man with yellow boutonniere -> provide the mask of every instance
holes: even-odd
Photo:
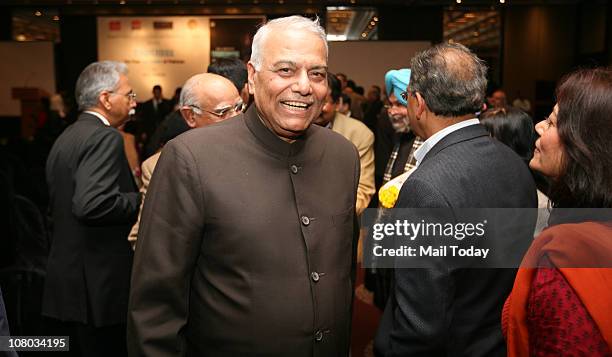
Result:
[[[440,44],[417,54],[411,60],[411,78],[407,89],[408,113],[411,129],[426,141],[414,154],[417,161],[416,168],[402,186],[394,208],[419,209],[444,209],[457,211],[473,208],[535,208],[537,204],[536,190],[531,174],[519,156],[509,148],[493,139],[476,118],[475,113],[481,110],[485,95],[487,69],[483,62],[467,48],[459,44]],[[472,269],[454,265],[439,255],[422,260],[424,264],[416,268],[395,269],[393,287],[375,339],[375,350],[378,356],[439,356],[443,355],[506,356],[506,348],[501,332],[501,309],[514,280],[515,270],[490,268]],[[434,213],[427,213],[423,220],[435,219]]]

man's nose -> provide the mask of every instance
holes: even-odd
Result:
[[[304,96],[308,95],[312,93],[312,88],[311,84],[310,79],[306,70],[300,70],[296,75],[296,81],[292,87],[292,90],[299,93]]]

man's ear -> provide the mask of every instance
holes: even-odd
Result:
[[[250,60],[247,64],[248,78],[248,90],[249,94],[253,94],[254,96],[254,77],[256,73],[256,71],[254,66]]]
[[[99,94],[98,101],[102,108],[103,108],[108,111],[111,109],[112,105],[109,99],[110,97],[110,93],[107,91],[103,91]]]
[[[193,112],[191,109],[183,107],[180,110],[182,116],[185,121],[190,128],[195,128],[197,124],[194,118],[193,117]]]
[[[419,92],[416,92],[416,98],[417,102],[416,115],[417,117],[421,117],[426,109],[428,110],[427,105],[424,99]]]

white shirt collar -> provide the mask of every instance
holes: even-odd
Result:
[[[430,137],[414,152],[414,156],[417,162],[415,166],[419,165],[429,151],[441,140],[445,137],[453,132],[463,128],[471,125],[480,124],[479,120],[475,118],[471,119],[465,120],[449,126],[439,131]]]
[[[103,124],[107,125],[105,126],[110,126],[110,124],[108,120],[101,114],[97,112],[93,111],[83,111],[86,113],[91,114],[95,116],[101,120]]]

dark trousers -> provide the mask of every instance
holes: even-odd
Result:
[[[103,357],[113,356],[122,357],[127,356],[126,337],[126,325],[122,324],[99,327],[95,327],[91,325],[77,322],[66,322],[48,318],[46,321],[46,330],[48,335],[61,336],[69,336],[70,340],[70,352],[58,352],[62,356],[85,357]]]

